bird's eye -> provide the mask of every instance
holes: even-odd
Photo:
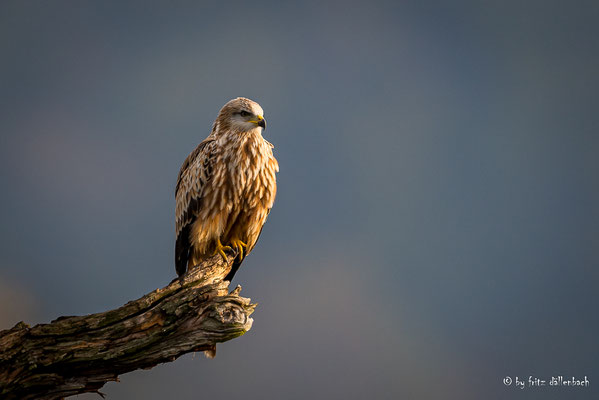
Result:
[[[250,115],[250,113],[244,110],[240,112],[240,114],[242,117],[246,117]]]

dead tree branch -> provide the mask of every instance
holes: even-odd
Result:
[[[251,328],[252,321],[249,317],[255,307],[247,298],[238,297],[240,286],[228,295],[228,282],[222,279],[230,270],[230,264],[225,263],[218,254],[171,283],[117,309],[91,315],[62,317],[48,324],[41,324],[31,327],[21,322],[10,330],[0,331],[0,399],[58,399],[87,392],[97,392],[106,382],[118,380],[118,375],[139,369],[148,369],[158,364],[172,361],[184,354],[195,351],[215,352],[216,343],[227,341],[242,335]]]

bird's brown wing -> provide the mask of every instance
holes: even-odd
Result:
[[[202,203],[203,193],[212,175],[215,156],[216,143],[213,138],[208,138],[197,146],[195,150],[186,158],[180,170],[175,191],[176,207],[175,217],[176,225],[175,264],[176,271],[179,276],[185,273],[191,249],[190,236],[191,226],[196,219],[202,207]]]

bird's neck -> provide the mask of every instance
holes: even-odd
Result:
[[[236,145],[248,142],[249,141],[263,141],[262,132],[262,128],[258,127],[253,129],[245,131],[234,131],[228,134],[220,136],[217,140],[220,145]]]

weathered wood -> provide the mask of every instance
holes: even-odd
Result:
[[[48,324],[41,324],[31,327],[21,322],[11,329],[0,332],[0,399],[58,399],[87,392],[97,392],[106,382],[118,380],[118,375],[138,369],[148,369],[160,363],[169,362],[188,352],[199,351],[214,352],[216,343],[226,341],[242,335],[251,328],[252,320],[249,316],[255,308],[250,299],[239,297],[240,286],[228,295],[228,282],[222,279],[230,271],[231,263],[225,263],[219,254],[191,270],[180,279],[175,280],[165,287],[154,291],[117,309],[91,315],[62,317]],[[231,252],[229,261],[235,256]]]

